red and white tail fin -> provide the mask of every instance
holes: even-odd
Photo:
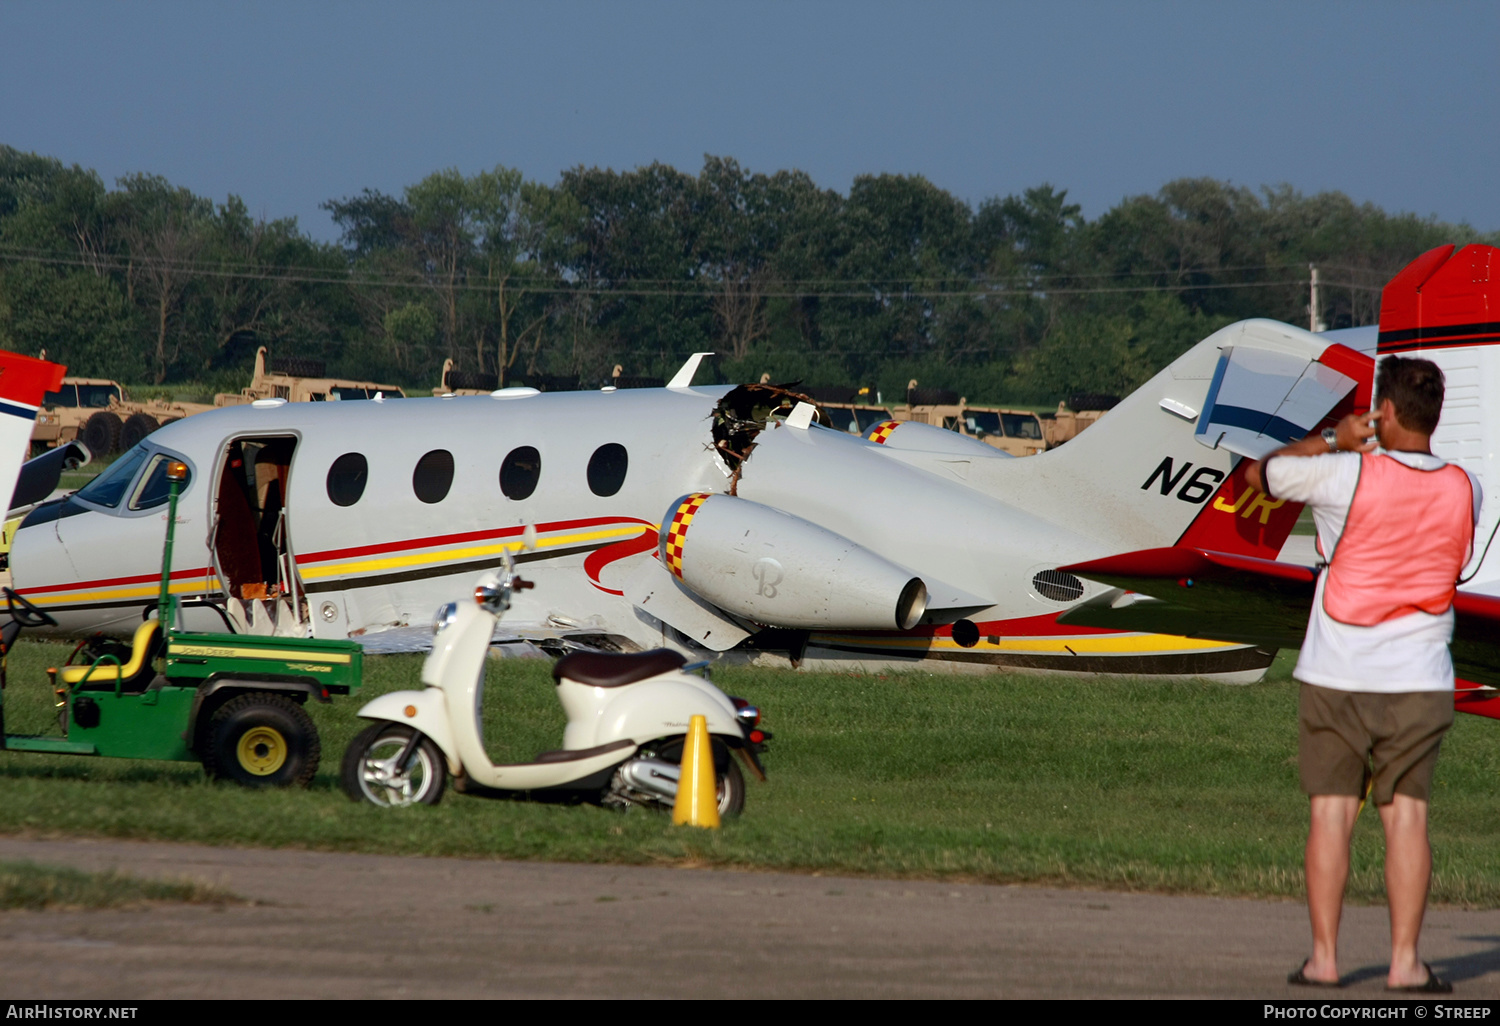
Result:
[[[21,468],[28,454],[35,418],[46,393],[60,389],[67,367],[50,362],[0,350],[0,494],[8,499],[14,491]]]
[[[1055,517],[1059,502],[1067,502],[1069,525],[1117,551],[1152,549],[1180,544],[1275,559],[1299,511],[1248,493],[1239,464],[1313,432],[1361,402],[1367,405],[1374,364],[1369,357],[1294,326],[1266,320],[1249,320],[1228,326],[1198,344],[1118,404],[1094,426],[1054,451],[993,467],[974,467],[973,481],[994,477],[1002,500]]]
[[[1387,284],[1382,294],[1378,355],[1419,356],[1433,361],[1445,372],[1446,392],[1440,421],[1432,440],[1434,453],[1469,470],[1479,481],[1485,495],[1473,558],[1463,574],[1468,589],[1500,595],[1500,468],[1492,455],[1500,448],[1500,249],[1489,245],[1441,246],[1417,258]]]
[[[1396,275],[1382,291],[1378,351],[1380,355],[1416,353],[1431,359],[1433,351],[1457,348],[1484,347],[1500,344],[1500,285],[1495,276],[1500,273],[1500,248],[1477,244],[1457,248],[1450,244],[1425,253]]]

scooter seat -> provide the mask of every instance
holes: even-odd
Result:
[[[596,687],[617,687],[631,684],[684,666],[687,660],[679,653],[666,649],[657,649],[639,653],[625,654],[582,652],[570,653],[556,662],[553,668],[554,679],[559,683],[564,679]]]

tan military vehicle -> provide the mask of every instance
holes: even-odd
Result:
[[[209,405],[174,402],[158,398],[143,402],[132,401],[117,382],[113,380],[69,377],[64,379],[60,390],[46,394],[32,433],[32,450],[55,448],[79,440],[96,456],[106,456],[112,452],[131,448],[163,424],[210,409]]]
[[[257,349],[254,376],[250,385],[237,394],[222,393],[215,396],[215,407],[249,404],[257,399],[280,398],[293,402],[357,400],[380,398],[405,398],[404,392],[398,386],[370,382],[325,378],[325,364],[321,361],[297,357],[280,359],[268,364],[266,346]]]
[[[1042,416],[1043,430],[1047,448],[1054,448],[1074,437],[1093,424],[1120,400],[1116,396],[1086,393],[1071,395],[1068,400],[1059,402],[1056,413]]]
[[[970,404],[967,398],[948,390],[918,387],[918,381],[912,380],[908,385],[906,406],[894,410],[894,419],[928,424],[973,437],[1014,456],[1034,455],[1048,447],[1041,418],[1033,411],[995,406]]]

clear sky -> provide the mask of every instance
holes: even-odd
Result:
[[[1186,2],[765,2],[207,3],[0,0],[0,142],[99,170],[107,182],[126,172],[150,171],[220,201],[237,192],[259,216],[293,216],[316,238],[335,234],[319,202],[370,187],[394,193],[440,167],[473,172],[503,163],[547,183],[579,163],[625,169],[658,160],[696,174],[705,152],[732,156],[754,171],[802,168],[822,186],[846,191],[857,173],[917,173],[971,202],[1051,181],[1096,216],[1125,196],[1154,191],[1170,178],[1204,175],[1253,186],[1286,182],[1307,193],[1332,188],[1385,207],[1500,230],[1500,3]]]

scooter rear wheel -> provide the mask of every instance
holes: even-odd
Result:
[[[717,738],[712,738],[712,748],[716,772],[716,783],[718,811],[721,818],[738,817],[743,811],[746,798],[746,786],[743,774],[728,747]],[[656,757],[674,763],[681,763],[685,739],[679,737],[661,743],[655,750]]]
[[[381,807],[403,807],[420,804],[433,805],[440,801],[446,784],[447,770],[444,755],[428,737],[421,737],[408,769],[403,774],[394,763],[414,733],[412,728],[390,723],[376,723],[363,731],[353,739],[346,750],[341,767],[341,784],[347,796],[354,801],[365,801]]]

